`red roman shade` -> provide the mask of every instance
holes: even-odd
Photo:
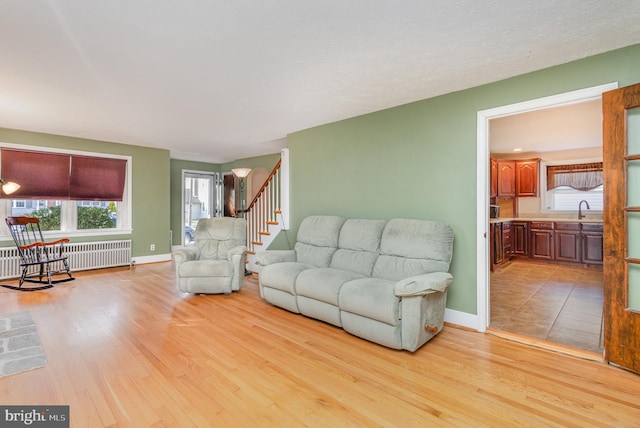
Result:
[[[121,201],[124,191],[126,171],[126,160],[118,159],[78,156],[73,155],[71,161],[70,199],[79,200]]]
[[[95,200],[108,201],[122,201],[126,174],[126,160],[118,159],[22,150],[1,148],[0,175],[5,181],[12,181],[21,185],[20,189],[10,195],[1,195],[2,198],[19,199]]]

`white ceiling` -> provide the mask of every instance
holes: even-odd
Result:
[[[540,0],[527,2],[500,0],[321,0],[313,1],[253,0],[0,0],[0,127],[13,128],[170,149],[173,157],[219,163],[275,152],[285,145],[285,136],[291,132],[494,81],[640,42],[640,2],[624,0]]]
[[[602,146],[602,109],[600,100],[535,111],[490,120],[490,152],[503,154],[512,153],[519,148],[521,153],[560,151]]]

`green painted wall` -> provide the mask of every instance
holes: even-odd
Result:
[[[170,253],[169,238],[169,192],[165,189],[169,189],[169,151],[102,141],[31,132],[0,128],[0,142],[38,146],[131,156],[132,160],[132,235],[124,235],[132,240],[132,254],[135,257]],[[100,236],[99,240],[123,239],[123,234],[112,236]],[[95,238],[73,238],[73,241],[80,241],[95,240]],[[150,244],[156,244],[156,251],[150,252]]]
[[[477,131],[476,116],[478,111],[509,104],[617,81],[622,86],[640,81],[640,44],[574,62],[490,84],[294,133],[287,136],[291,163],[291,229],[290,236],[294,236],[302,219],[311,214],[334,214],[348,217],[389,219],[396,217],[441,220],[450,224],[455,232],[454,255],[451,268],[454,279],[447,306],[452,309],[476,315],[477,280],[476,275],[476,187]],[[280,236],[270,248],[286,248],[286,241]]]

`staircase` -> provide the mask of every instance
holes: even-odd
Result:
[[[247,270],[253,272],[259,272],[259,268],[255,263],[256,253],[267,249],[280,231],[289,229],[289,166],[288,149],[282,149],[281,158],[272,171],[246,210],[240,213],[247,221]]]

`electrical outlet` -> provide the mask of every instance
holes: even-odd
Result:
[[[151,244],[150,247],[150,251],[155,251],[155,244]]]

